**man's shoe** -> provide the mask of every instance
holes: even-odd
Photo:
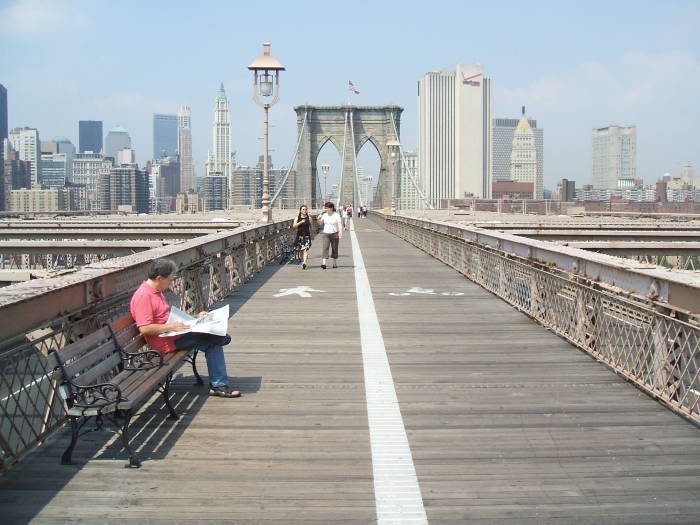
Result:
[[[334,260],[334,262],[332,266],[333,268],[337,268],[337,264]]]

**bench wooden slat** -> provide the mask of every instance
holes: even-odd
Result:
[[[133,323],[128,329],[124,329],[119,331],[114,331],[116,339],[119,345],[123,347],[133,340],[139,338],[143,337],[137,327]]]
[[[63,370],[66,377],[74,377],[87,372],[98,363],[113,354],[117,351],[113,340],[110,339],[95,347],[90,351],[85,353],[71,362],[70,364],[64,365]]]
[[[107,327],[104,327],[91,333],[76,341],[56,351],[56,356],[60,362],[64,363],[68,362],[75,357],[83,353],[91,351],[93,348],[101,342],[107,340],[111,335]]]
[[[142,336],[138,338],[131,341],[125,345],[121,345],[121,347],[125,352],[130,353],[136,353],[140,351],[146,351],[146,343]]]
[[[121,362],[121,357],[119,353],[116,353],[111,356],[98,364],[98,365],[75,378],[73,382],[81,386],[88,386],[97,382],[99,379],[118,367]]]
[[[120,331],[132,324],[134,321],[133,317],[129,314],[128,314],[110,323],[111,328],[115,333]]]

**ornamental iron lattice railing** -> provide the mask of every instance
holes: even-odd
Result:
[[[604,363],[654,397],[696,423],[700,423],[700,316],[692,305],[700,299],[700,276],[686,274],[678,278],[680,283],[661,283],[652,280],[651,289],[673,290],[684,307],[672,305],[673,295],[665,302],[652,294],[642,295],[639,290],[622,289],[616,284],[596,279],[504,250],[505,241],[514,244],[514,236],[485,232],[475,235],[467,235],[469,228],[402,217],[372,214],[386,229],[440,260],[504,300]],[[601,263],[598,254],[576,253],[569,250],[557,254],[558,247],[551,245],[551,258],[577,258],[569,263],[573,269]],[[535,244],[541,251],[547,243],[523,239],[532,254]],[[645,275],[632,275],[627,281],[640,288]],[[482,237],[482,243],[468,237]],[[597,257],[588,262],[586,257]]]
[[[57,392],[59,384],[52,352],[78,339],[128,311],[128,303],[135,288],[143,281],[147,266],[153,258],[169,257],[179,265],[178,275],[169,293],[171,302],[187,312],[201,311],[221,300],[288,249],[291,241],[291,220],[269,225],[207,235],[176,245],[145,251],[128,257],[116,258],[84,267],[62,281],[60,276],[52,279],[38,280],[0,289],[0,456],[0,470],[5,470],[23,455],[43,441],[65,422],[65,408]]]

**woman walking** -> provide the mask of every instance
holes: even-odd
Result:
[[[312,220],[308,213],[308,209],[306,205],[301,205],[297,218],[293,221],[293,226],[296,230],[295,248],[299,254],[299,258],[302,262],[302,269],[306,269],[307,265],[308,253],[311,246],[311,242]]]
[[[327,269],[326,263],[329,256],[329,246],[331,249],[330,255],[333,260],[333,268],[337,268],[338,248],[339,240],[342,236],[343,226],[340,214],[336,212],[335,206],[331,201],[324,204],[325,211],[318,219],[319,224],[323,225],[323,248],[321,269]]]

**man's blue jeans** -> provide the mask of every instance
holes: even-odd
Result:
[[[223,347],[219,345],[212,343],[210,338],[205,334],[190,332],[175,340],[175,345],[178,350],[185,349],[196,349],[205,353],[211,386],[218,387],[227,386],[229,383],[224,355]]]

